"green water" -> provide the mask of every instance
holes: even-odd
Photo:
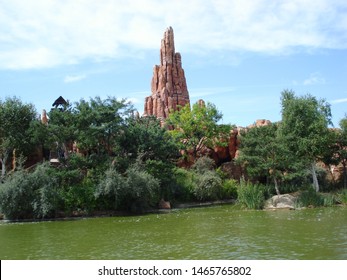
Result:
[[[76,220],[28,223],[0,223],[0,259],[183,259],[347,259],[347,207],[312,209],[289,211],[253,211],[237,210],[230,205],[214,207],[178,210],[165,214],[153,214],[141,216],[123,217],[89,218]]]

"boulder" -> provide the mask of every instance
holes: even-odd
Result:
[[[271,210],[280,209],[287,209],[291,210],[295,209],[295,204],[297,197],[291,194],[284,194],[282,195],[276,195],[266,201],[264,208],[265,209]]]
[[[161,199],[158,206],[160,210],[161,209],[171,209],[171,205],[169,201],[165,201],[164,199]]]

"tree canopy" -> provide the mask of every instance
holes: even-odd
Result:
[[[181,149],[187,153],[191,151],[195,158],[199,156],[201,151],[204,147],[212,148],[218,145],[223,146],[227,145],[227,140],[230,135],[231,125],[222,125],[217,123],[222,119],[222,113],[218,111],[215,105],[211,103],[203,104],[196,103],[190,108],[189,104],[174,112],[171,112],[167,121],[167,125],[172,128],[168,131],[180,145]]]
[[[316,97],[308,94],[304,96],[296,96],[294,92],[286,90],[282,92],[281,102],[282,106],[282,119],[280,127],[280,134],[282,135],[282,139],[294,156],[311,168],[314,188],[318,193],[319,189],[319,185],[316,172],[316,161],[322,159],[325,150],[329,144],[329,136],[328,125],[331,124],[331,112],[330,105],[323,99],[318,100]]]

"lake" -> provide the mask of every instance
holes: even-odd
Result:
[[[211,207],[174,210],[164,214],[151,214],[139,216],[88,218],[60,221],[28,222],[12,223],[0,222],[0,259],[68,259],[102,259],[106,260],[115,259],[129,260],[134,259],[162,259],[166,260],[175,259],[195,260],[200,259],[244,259],[248,260],[301,259],[347,259],[347,207],[337,207],[312,209],[268,211],[238,210],[232,205],[224,205]]]

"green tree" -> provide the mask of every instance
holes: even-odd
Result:
[[[15,165],[16,155],[21,153],[25,154],[29,152],[31,147],[31,133],[30,127],[33,120],[35,120],[36,112],[34,106],[31,104],[25,104],[19,99],[15,97],[5,99],[5,101],[0,100],[0,158],[2,170],[1,177],[3,181],[6,173],[7,164],[11,154],[14,156],[14,165]]]
[[[340,123],[341,130],[339,131],[337,144],[338,142],[338,150],[337,154],[343,166],[343,185],[346,190],[347,187],[347,116],[341,120]]]
[[[213,148],[216,146],[226,146],[230,135],[231,125],[221,125],[217,123],[222,119],[222,114],[217,109],[215,105],[211,103],[207,103],[207,105],[195,103],[190,109],[189,104],[177,111],[170,113],[167,123],[168,127],[172,128],[169,132],[174,138],[180,146],[180,147],[187,155],[190,151],[195,158],[199,157],[203,148]]]
[[[160,122],[156,117],[151,116],[149,117],[132,117],[126,120],[126,124],[120,139],[120,155],[124,158],[129,159],[129,163],[134,163],[136,159],[140,156],[141,160],[144,162],[148,160],[159,160],[165,162],[171,162],[178,156],[178,148],[172,138],[167,132],[165,128],[161,127]]]
[[[281,102],[282,106],[282,121],[280,127],[280,132],[285,145],[288,147],[294,157],[310,168],[312,176],[314,189],[318,192],[319,190],[319,184],[316,172],[316,161],[322,158],[329,144],[329,136],[328,125],[331,124],[331,114],[330,105],[324,100],[317,100],[313,95],[306,95],[298,98],[293,91],[284,90],[282,94]]]
[[[241,136],[240,155],[237,160],[245,166],[248,175],[252,177],[263,177],[270,178],[273,182],[275,186],[276,192],[279,196],[280,193],[278,180],[279,182],[283,177],[283,173],[289,164],[290,153],[289,152],[286,145],[281,140],[278,136],[278,123],[274,123],[264,126],[246,129],[241,132]]]
[[[76,137],[77,145],[83,150],[100,155],[103,154],[112,155],[123,132],[126,118],[130,117],[133,110],[131,104],[124,99],[120,101],[113,97],[109,97],[103,100],[99,97],[91,98],[89,102],[82,99],[80,102],[76,103],[74,113],[76,116],[76,120],[75,125],[77,134]]]
[[[77,136],[76,121],[76,117],[73,106],[68,102],[62,109],[58,108],[53,109],[48,113],[49,119],[48,128],[48,140],[52,156],[63,157],[68,158],[69,153],[69,146],[72,146],[72,143],[76,140]]]
[[[33,172],[28,172],[22,169],[19,170],[11,174],[5,181],[0,189],[0,205],[2,213],[9,219],[40,218],[53,217],[59,201],[58,187],[56,178],[51,173],[50,167],[46,164],[42,164],[37,166]]]
[[[343,170],[343,187],[347,189],[347,117],[340,120],[340,128],[332,129],[331,132],[330,151],[329,149],[324,159],[325,164],[330,164],[337,165],[342,164]]]

